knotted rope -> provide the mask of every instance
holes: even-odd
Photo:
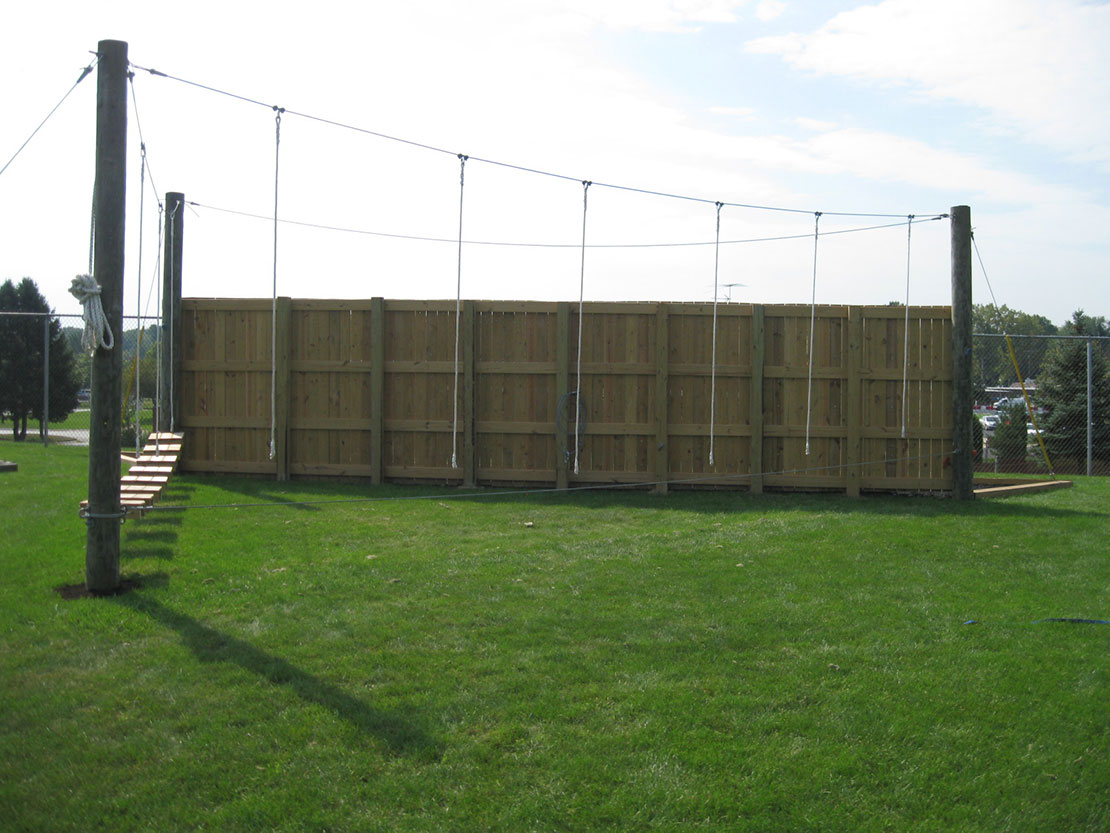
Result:
[[[114,340],[101,300],[101,288],[90,274],[76,276],[73,280],[69,291],[83,306],[84,331],[82,335],[82,348],[92,355],[99,347],[108,350],[113,348]]]

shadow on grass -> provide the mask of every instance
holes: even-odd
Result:
[[[795,511],[816,511],[865,516],[1045,518],[1104,517],[1110,513],[1066,506],[1067,491],[1052,505],[1040,501],[1032,505],[1021,498],[981,498],[971,501],[958,501],[941,496],[874,494],[853,498],[834,492],[769,491],[762,494],[720,489],[673,488],[667,495],[658,495],[641,486],[607,486],[561,491],[545,488],[486,487],[468,490],[452,486],[390,484],[377,486],[301,481],[278,485],[268,480],[252,480],[249,476],[192,475],[196,483],[223,493],[216,499],[201,500],[199,505],[251,508],[286,507],[312,513],[343,504],[401,502],[446,502],[511,504],[526,509],[542,505],[571,507],[585,511],[618,508],[664,510],[705,513],[777,513]],[[156,510],[151,516],[164,514]]]
[[[112,601],[149,616],[155,621],[178,632],[184,643],[201,662],[225,662],[233,664],[276,686],[285,686],[303,700],[320,706],[332,712],[358,729],[379,739],[395,754],[413,754],[428,760],[434,759],[441,751],[436,743],[411,719],[377,709],[344,692],[338,687],[244,641],[220,632],[183,613],[174,610],[147,596],[136,592],[112,597]]]

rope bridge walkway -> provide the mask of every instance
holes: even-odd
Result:
[[[141,453],[136,458],[126,474],[121,477],[120,494],[120,510],[128,517],[141,517],[143,512],[151,508],[160,497],[172,474],[176,470],[182,451],[183,433],[160,432],[151,434]],[[81,502],[82,511],[87,509],[88,500]]]

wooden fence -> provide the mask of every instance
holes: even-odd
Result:
[[[270,300],[185,299],[182,304],[181,423],[186,433],[183,470],[297,476],[363,477],[370,480],[565,486],[608,483],[734,487],[760,491],[765,488],[950,491],[953,399],[950,308],[911,308],[908,379],[903,439],[904,307],[817,307],[807,453],[807,406],[810,315],[809,306],[722,304],[718,309],[713,466],[709,465],[713,309],[711,304],[586,303],[582,331],[579,473],[573,472],[578,353],[578,306],[566,303],[465,301],[459,321],[458,396],[454,399],[456,318],[454,301],[334,300],[277,300],[275,333]],[[274,455],[270,455],[272,366],[275,372],[273,413]]]

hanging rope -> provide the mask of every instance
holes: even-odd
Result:
[[[451,468],[458,468],[457,457],[458,411],[458,393],[460,334],[461,295],[461,273],[463,238],[463,206],[465,175],[465,165],[468,158],[465,154],[459,153],[458,157],[460,164],[458,255],[457,260],[457,283],[455,317],[454,378],[452,445]]]
[[[584,270],[586,246],[586,226],[588,203],[588,191],[593,182],[587,181],[582,181],[583,189],[583,213],[581,251],[580,282],[580,295],[578,311],[577,357],[575,403],[575,427],[574,464],[573,471],[576,476],[580,471],[579,448],[579,425],[581,410],[582,354],[583,316],[584,286]]]
[[[143,326],[142,309],[142,268],[143,246],[143,223],[145,200],[146,144],[141,142],[140,198],[138,248],[137,285],[136,302],[136,317],[138,329],[135,352],[135,370],[134,374],[135,396],[135,449],[137,455],[141,449],[141,418],[140,350]]]
[[[70,292],[83,306],[84,330],[82,337],[82,348],[91,355],[99,348],[109,350],[113,348],[114,342],[113,336],[101,302],[101,288],[90,274],[76,276],[71,283]]]
[[[96,223],[96,195],[97,185],[94,177],[94,183],[92,200],[90,210],[90,223],[89,242],[88,273],[91,276],[94,272],[95,227]]]
[[[718,319],[718,278],[720,235],[720,220],[723,203],[717,201],[716,206],[716,229],[714,275],[714,293],[712,333],[711,370],[711,401],[709,457],[709,465],[714,467],[715,461],[714,449],[715,445],[715,407]]]
[[[153,417],[153,425],[155,436],[156,448],[160,445],[162,388],[162,348],[164,323],[161,319],[162,312],[161,291],[162,282],[159,277],[164,229],[164,206],[159,200],[158,247],[154,272],[155,300],[159,324],[157,331],[155,346],[156,366],[155,406]]]
[[[806,420],[805,455],[810,456],[810,440],[812,405],[813,361],[814,355],[816,294],[819,230],[819,222],[822,212],[815,212],[813,272],[811,300],[811,315],[809,343]]]
[[[278,255],[278,217],[279,171],[281,120],[284,109],[275,105],[273,109],[275,113],[275,168],[273,238],[273,281],[272,304],[271,347],[271,416],[269,451],[269,459],[274,460],[276,452],[276,371],[277,285]]]
[[[902,403],[902,414],[901,439],[907,438],[907,410],[909,359],[910,283],[911,272],[910,265],[912,225],[915,216],[911,214],[907,218],[907,242],[906,275],[905,316],[904,327],[905,331],[904,344],[904,357]]]

